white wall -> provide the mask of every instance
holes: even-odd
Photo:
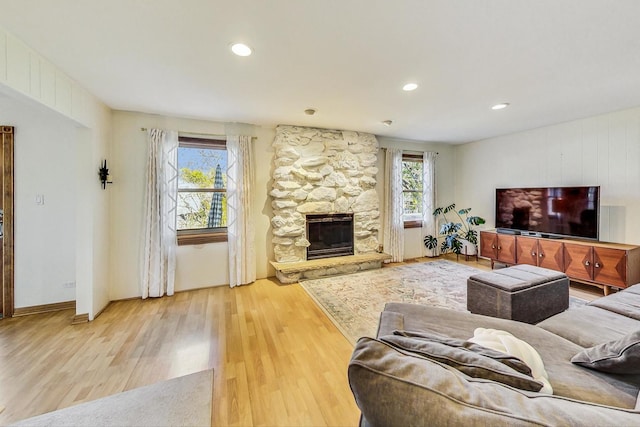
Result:
[[[454,153],[453,146],[441,143],[423,142],[396,139],[385,137],[377,137],[381,148],[400,148],[406,151],[414,151],[418,152],[429,151],[434,151],[439,153],[436,160],[436,206],[453,202],[454,183],[451,171],[453,167],[454,157]],[[404,242],[404,259],[410,259],[425,256],[423,240],[424,237],[420,228],[413,228],[411,229],[405,229]],[[380,206],[384,207],[384,187],[385,183],[384,174],[384,150],[380,150],[378,157],[378,166],[379,172],[377,177],[378,183],[376,188],[379,196]],[[383,243],[383,227],[381,227],[379,240]],[[383,223],[385,213],[383,208],[381,211],[381,223]]]
[[[0,117],[3,125],[15,126],[14,182],[15,232],[15,276],[14,283],[16,308],[75,300],[75,210],[76,206],[75,183],[75,125],[57,114],[33,106],[9,96],[0,95]],[[36,195],[43,195],[44,205],[36,205]],[[72,283],[74,287],[63,287]]]
[[[108,208],[109,196],[100,192],[96,176],[100,160],[107,156],[110,142],[110,110],[102,103],[63,72],[17,38],[0,28],[0,92],[9,95],[9,100],[4,100],[5,108],[13,109],[14,101],[27,105],[20,128],[16,133],[16,145],[20,139],[18,133],[27,128],[27,134],[51,129],[57,139],[51,140],[39,138],[38,143],[32,142],[30,147],[46,154],[60,146],[61,151],[67,150],[70,142],[74,147],[69,155],[51,175],[45,176],[50,170],[49,164],[40,170],[34,167],[31,173],[38,177],[35,181],[25,181],[27,192],[39,187],[51,191],[41,177],[55,184],[63,179],[68,187],[68,194],[75,194],[75,208],[63,221],[75,215],[75,289],[76,310],[77,314],[88,314],[89,319],[108,304],[109,268],[107,237],[109,233]],[[68,290],[58,294],[56,286],[45,286],[37,299],[34,294],[18,291],[18,286],[25,286],[20,272],[16,271],[16,281],[21,280],[16,286],[16,307],[31,306],[34,302],[49,303],[72,299],[67,296]],[[29,254],[30,268],[36,270],[41,260],[32,254],[40,255],[30,242],[28,233],[24,236],[16,236],[15,247],[16,259],[21,252]],[[55,260],[58,242],[45,233],[40,234],[48,240],[38,240],[38,245],[47,247],[54,245],[46,256]],[[57,281],[68,273],[66,266],[63,274],[61,269],[52,279]],[[51,208],[56,209],[55,203],[62,198],[55,192]],[[43,113],[47,119],[41,125],[36,121]],[[45,193],[45,205],[41,208],[48,207],[49,198]],[[48,224],[48,227],[55,228],[57,224]],[[16,228],[20,219],[16,217]],[[66,241],[60,245],[66,247]]]
[[[139,266],[146,159],[146,134],[141,128],[160,128],[199,134],[223,135],[237,133],[253,135],[256,182],[256,194],[254,200],[254,217],[256,232],[257,277],[262,278],[275,274],[268,261],[274,259],[270,239],[271,206],[267,199],[267,193],[271,187],[270,174],[273,154],[271,146],[275,130],[247,125],[176,118],[132,112],[114,111],[113,116],[113,149],[110,161],[113,181],[110,190],[112,195],[110,251],[111,267],[111,283],[110,298],[114,300],[140,296],[141,292],[139,286]],[[226,242],[201,245],[178,246],[175,287],[176,291],[228,284],[228,247]]]
[[[275,276],[275,270],[269,262],[275,259],[273,251],[271,223],[271,219],[273,215],[273,210],[271,204],[271,198],[268,194],[272,189],[272,174],[274,151],[271,145],[275,137],[275,129],[266,127],[257,127],[254,134],[257,138],[254,154],[255,154],[256,190],[254,201],[254,219],[256,226],[256,241],[257,275],[260,278]]]
[[[109,238],[111,233],[110,218],[111,194],[109,190],[103,190],[98,177],[98,170],[104,159],[110,158],[111,132],[111,110],[99,103],[91,103],[91,123],[88,129],[80,129],[76,130],[77,142],[77,163],[76,186],[78,194],[77,213],[76,277],[81,286],[77,286],[76,299],[76,309],[78,313],[88,313],[90,320],[110,303],[109,293],[111,278]]]
[[[455,192],[457,201],[473,208],[475,213],[488,220],[487,228],[493,227],[495,218],[495,188],[517,186],[601,185],[601,196],[600,240],[640,245],[640,222],[637,217],[640,210],[640,108],[626,110],[462,145],[455,147]]]

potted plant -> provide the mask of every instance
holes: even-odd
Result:
[[[444,208],[440,207],[436,208],[433,213],[437,220],[440,216],[444,221],[437,236],[430,235],[424,236],[424,243],[427,249],[436,249],[441,238],[440,249],[440,253],[454,253],[458,255],[464,254],[463,249],[470,244],[475,252],[473,253],[466,252],[467,255],[473,255],[477,252],[478,232],[472,227],[484,224],[486,220],[478,216],[469,216],[470,208],[455,210],[455,203]],[[452,221],[446,215],[452,216],[455,214],[456,218]]]

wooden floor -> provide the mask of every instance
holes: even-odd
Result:
[[[0,320],[0,407],[6,408],[0,414],[0,425],[130,389],[210,368],[214,368],[213,426],[299,426],[357,426],[359,414],[348,385],[346,373],[352,347],[298,284],[282,285],[264,278],[251,285],[236,288],[220,287],[179,293],[172,297],[114,302],[92,323],[70,325],[74,312],[66,311]],[[490,267],[474,260],[469,265],[484,269]],[[597,292],[586,290],[586,294],[598,297]]]
[[[346,380],[346,369],[353,348],[299,285],[279,285],[270,280],[260,280],[251,285],[237,288],[219,287],[181,293],[160,299],[118,301],[112,303],[93,323],[70,325],[74,313],[70,311],[0,320],[0,405],[6,408],[0,415],[0,425],[126,390],[214,367],[213,425],[224,426],[278,425],[283,426],[357,425],[359,414]]]

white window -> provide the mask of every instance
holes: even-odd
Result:
[[[198,244],[219,241],[226,241],[227,235],[227,217],[226,178],[227,162],[226,140],[198,138],[180,136],[178,152],[178,170],[179,168],[177,215],[178,244]]]
[[[422,226],[423,192],[423,159],[422,155],[403,154],[402,167],[402,177],[403,201],[405,228],[418,227]]]

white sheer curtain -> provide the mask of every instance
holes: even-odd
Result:
[[[227,174],[227,221],[229,260],[229,278],[231,287],[250,283],[256,280],[256,266],[254,228],[252,213],[252,196],[254,181],[254,170],[252,156],[251,136],[229,135],[227,139],[228,165]]]
[[[177,238],[176,227],[177,192],[178,171],[177,164],[178,138],[177,132],[150,128],[147,132],[148,148],[148,155],[146,175],[146,184],[143,233],[143,251],[141,259],[141,276],[142,298],[163,296],[164,294],[173,295],[174,289]]]
[[[437,234],[437,225],[433,213],[435,208],[436,198],[435,171],[435,165],[437,154],[436,152],[423,152],[423,173],[422,216],[422,236]],[[423,256],[437,256],[437,249],[429,250],[423,244]]]
[[[403,198],[402,185],[402,150],[395,148],[387,148],[385,156],[385,181],[384,194],[385,214],[383,228],[383,244],[384,252],[392,256],[390,262],[403,262],[404,242]]]

